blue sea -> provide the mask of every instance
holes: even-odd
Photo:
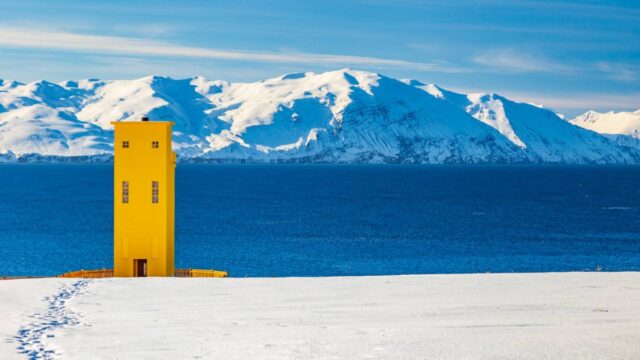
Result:
[[[231,276],[308,276],[499,272],[592,271],[599,269],[610,271],[640,270],[640,167],[540,166],[341,166],[319,165],[179,165],[177,169],[176,202],[176,266],[228,270]],[[0,166],[0,275],[52,275],[76,269],[108,268],[112,266],[112,165],[13,164]]]

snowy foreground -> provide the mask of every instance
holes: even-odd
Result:
[[[224,359],[319,358],[354,359],[358,358],[417,359],[640,359],[640,272],[611,273],[484,274],[364,277],[208,279],[165,278],[84,280],[48,279],[0,281],[0,337],[0,358],[151,359],[219,358]]]

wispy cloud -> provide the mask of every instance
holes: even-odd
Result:
[[[601,62],[596,65],[597,69],[602,72],[607,76],[612,79],[623,82],[634,82],[638,80],[638,68],[632,66],[628,64],[616,63],[611,63]]]
[[[548,91],[544,92],[511,90],[507,89],[488,89],[464,87],[451,87],[447,89],[460,93],[467,94],[493,92],[519,102],[541,105],[545,108],[562,113],[570,118],[577,116],[589,110],[594,110],[603,112],[608,111],[635,111],[640,109],[640,92],[622,93],[588,92],[577,92],[567,93]]]
[[[611,4],[604,1],[600,3],[589,1],[562,1],[552,0],[548,1],[534,0],[459,0],[454,2],[446,0],[397,0],[393,1],[383,0],[355,0],[363,4],[373,4],[386,7],[395,7],[400,6],[404,7],[421,8],[446,7],[467,8],[471,6],[482,6],[487,7],[537,9],[543,8],[569,12],[582,11],[589,11],[600,14],[605,11],[617,14],[631,13],[631,15],[640,13],[633,3],[623,4]]]
[[[567,13],[574,14],[578,12],[585,17],[602,18],[622,20],[636,20],[640,13],[636,5],[631,2],[627,4],[620,4],[598,3],[587,1],[555,1],[523,0],[516,1],[508,0],[472,0],[477,4],[482,4],[486,6],[500,6],[512,8],[535,9],[542,9],[554,11],[556,13]]]
[[[523,52],[512,49],[493,49],[482,53],[474,57],[474,62],[504,72],[544,72],[560,74],[572,74],[577,70],[573,67],[541,56]]]
[[[640,67],[626,63],[597,62],[585,63],[581,63],[580,66],[562,63],[545,57],[541,55],[534,55],[530,53],[522,52],[512,49],[492,49],[475,56],[472,61],[495,71],[506,73],[551,73],[561,75],[576,75],[588,73],[595,73],[613,80],[621,82],[634,82],[638,80],[640,72]]]
[[[628,111],[640,109],[640,93],[620,94],[592,93],[579,93],[569,95],[526,93],[507,91],[502,91],[503,95],[518,101],[538,104],[542,104],[546,107],[562,112],[565,112],[567,116],[572,117],[579,115],[587,110],[606,111],[614,110],[617,111]]]
[[[176,29],[172,26],[166,24],[158,23],[143,23],[134,25],[128,24],[126,25],[122,24],[114,25],[113,27],[116,31],[125,33],[130,34],[134,34],[142,36],[154,36],[165,35],[171,33],[176,32]]]
[[[202,58],[254,62],[308,64],[342,66],[361,66],[395,68],[425,71],[458,72],[462,70],[433,62],[417,62],[376,57],[294,52],[285,53],[233,50],[199,47],[185,46],[168,42],[139,38],[97,35],[89,35],[60,31],[36,30],[5,28],[0,28],[0,46],[37,49],[50,49],[81,52],[86,53],[102,53],[149,56]]]

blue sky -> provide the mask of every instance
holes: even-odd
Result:
[[[197,75],[232,81],[254,81],[298,71],[325,71],[347,67],[378,72],[398,78],[412,78],[465,92],[496,92],[516,99],[540,103],[571,116],[587,110],[637,110],[640,105],[640,1],[528,1],[480,0],[442,1],[395,0],[255,1],[237,0],[215,1],[62,1],[0,0],[0,78],[26,82],[41,79],[53,81],[88,78],[119,79],[161,74],[179,78]]]

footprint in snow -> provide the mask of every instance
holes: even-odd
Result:
[[[79,324],[79,318],[76,314],[66,307],[67,301],[71,298],[78,295],[88,284],[89,280],[81,280],[71,284],[63,283],[57,294],[43,298],[47,305],[45,313],[35,313],[29,317],[35,320],[27,325],[23,326],[13,338],[18,344],[17,349],[29,359],[53,359],[56,354],[55,350],[48,348],[47,340],[56,336],[52,333],[58,329],[73,326]]]

